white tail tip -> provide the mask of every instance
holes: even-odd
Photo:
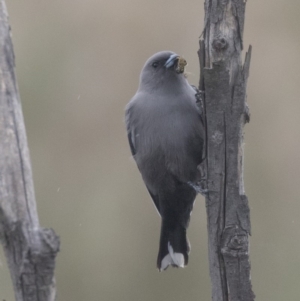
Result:
[[[160,271],[164,270],[170,265],[176,266],[179,267],[184,268],[185,264],[184,263],[184,257],[182,253],[178,253],[174,252],[173,248],[170,243],[169,241],[168,244],[168,249],[169,253],[165,256],[161,262],[161,266]]]

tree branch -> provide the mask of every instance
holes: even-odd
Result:
[[[246,101],[246,86],[249,73],[251,50],[250,46],[243,66],[241,60],[241,52],[243,48],[243,34],[245,11],[245,0],[205,0],[205,20],[204,39],[200,41],[199,59],[201,72],[199,87],[203,92],[206,122],[206,151],[207,155],[206,166],[208,193],[206,200],[208,227],[208,238],[210,273],[212,285],[212,301],[253,301],[255,297],[252,291],[250,276],[249,249],[250,222],[248,201],[244,191],[243,172],[243,128],[245,123],[249,121],[249,113]]]
[[[14,55],[6,6],[4,0],[0,0],[0,118],[0,239],[4,249],[11,275],[16,298],[17,301],[54,301],[56,293],[54,274],[55,258],[59,248],[59,240],[52,229],[44,229],[40,227],[36,207],[30,159],[21,105],[14,70]]]

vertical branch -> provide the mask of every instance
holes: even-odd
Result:
[[[44,229],[40,227],[36,207],[30,159],[21,105],[14,70],[14,55],[6,6],[4,0],[0,0],[0,127],[0,240],[4,249],[10,271],[16,298],[17,301],[54,301],[56,293],[54,276],[55,258],[59,248],[59,240],[52,229]]]
[[[250,46],[243,66],[241,60],[241,52],[243,48],[243,34],[246,0],[205,0],[205,26],[203,40],[200,41],[200,48],[198,52],[201,72],[199,85],[199,89],[203,91],[205,107],[206,125],[206,152],[207,156],[206,167],[208,195],[206,199],[208,230],[208,239],[210,274],[212,285],[212,301],[253,301],[255,297],[252,291],[250,276],[249,249],[250,222],[248,200],[244,193],[243,174],[243,128],[246,122],[249,122],[249,114],[246,102],[246,86],[249,73],[251,50]]]

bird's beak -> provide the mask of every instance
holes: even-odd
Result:
[[[178,60],[179,56],[176,54],[172,54],[168,59],[164,65],[166,68],[170,68],[170,67],[174,66],[175,62]]]
[[[180,74],[185,72],[184,71],[185,67],[187,64],[186,60],[182,57],[177,55],[178,54],[172,54],[168,59],[164,65],[167,69],[174,66],[176,62],[176,67],[175,69],[176,73]]]

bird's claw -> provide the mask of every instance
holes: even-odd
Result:
[[[203,181],[195,183],[191,182],[188,182],[188,183],[196,192],[201,194],[202,196],[207,197],[208,195],[208,189],[202,186],[206,185],[204,184]]]

